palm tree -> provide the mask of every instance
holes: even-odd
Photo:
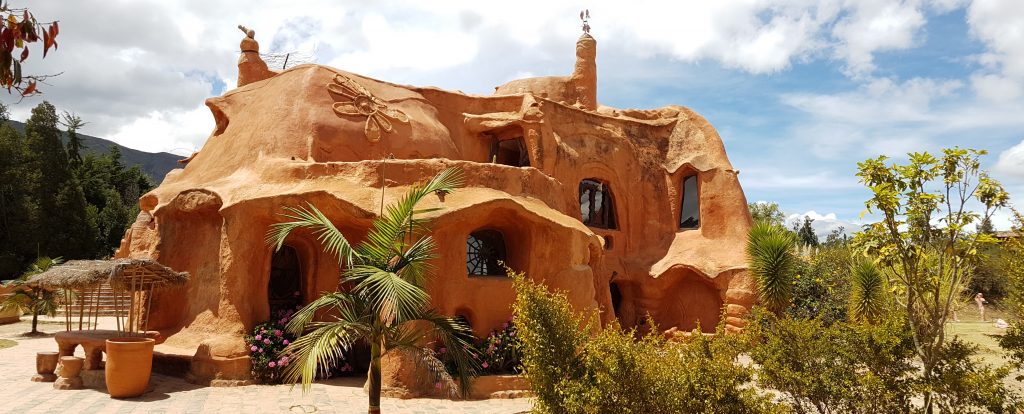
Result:
[[[28,280],[33,276],[41,273],[56,265],[63,263],[63,259],[59,257],[52,259],[48,257],[39,257],[30,267],[27,271],[18,278],[7,283],[4,287],[12,287],[14,291],[0,303],[0,309],[18,309],[24,312],[31,312],[33,316],[31,334],[38,334],[37,326],[39,313],[49,316],[54,316],[62,303],[63,293],[58,290],[52,290],[28,285]]]
[[[316,236],[326,253],[336,256],[343,269],[340,286],[347,288],[322,295],[295,314],[286,329],[299,337],[283,351],[294,362],[285,368],[284,377],[294,384],[301,379],[303,391],[307,393],[316,374],[337,363],[359,340],[369,344],[371,351],[369,375],[369,413],[380,413],[381,373],[381,358],[390,352],[400,352],[418,362],[417,368],[428,375],[430,382],[445,389],[453,396],[456,392],[455,381],[429,345],[444,346],[459,378],[457,391],[465,396],[470,380],[478,368],[471,352],[474,337],[469,327],[458,319],[443,316],[429,307],[430,298],[424,286],[434,269],[430,261],[435,258],[435,241],[427,234],[429,221],[417,216],[437,209],[416,209],[417,203],[432,193],[445,194],[462,185],[463,179],[460,170],[446,168],[427,183],[413,186],[399,202],[388,206],[374,222],[364,241],[353,246],[329,219],[312,204],[300,208],[287,207],[283,216],[293,221],[273,224],[268,234],[268,242],[279,249],[292,231],[303,228]],[[323,320],[313,320],[321,314]]]
[[[849,313],[852,320],[872,322],[877,321],[885,311],[886,297],[885,281],[880,271],[872,261],[867,259],[860,259],[851,266],[851,289],[849,305]]]
[[[795,235],[780,226],[767,222],[756,222],[748,234],[747,252],[750,262],[750,269],[756,280],[760,299],[766,308],[778,315],[782,313],[791,303],[793,292],[793,279],[798,259],[793,251],[796,241]]]

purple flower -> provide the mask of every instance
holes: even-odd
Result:
[[[486,362],[485,362],[482,364],[482,368],[487,369],[489,366],[490,365]]]
[[[265,339],[263,339],[263,343],[268,345],[272,343],[271,342],[269,338]]]
[[[507,329],[509,327],[509,323],[507,322],[505,323],[503,323],[503,329]]]
[[[271,368],[274,368],[276,365],[277,364],[273,361],[272,361],[267,365]]]
[[[278,330],[275,330],[274,332],[275,336],[279,336],[278,337],[282,336],[282,331]]]
[[[256,348],[258,347],[254,345],[249,349],[253,352],[256,352],[258,348]]]
[[[446,352],[446,348],[445,347],[441,347],[440,349],[439,347],[438,353],[440,354],[444,354]]]
[[[263,339],[261,335],[256,335],[255,340],[259,341]]]
[[[283,342],[284,345],[289,345],[289,340],[285,339]]]
[[[263,354],[264,350],[263,348],[259,348],[258,350],[261,354],[262,352]]]

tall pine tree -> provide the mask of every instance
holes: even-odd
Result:
[[[40,175],[33,191],[42,213],[37,227],[40,237],[40,254],[53,257],[62,256],[69,259],[94,257],[94,244],[98,237],[95,213],[90,214],[83,192],[68,161],[68,157],[61,139],[61,132],[58,127],[59,119],[54,106],[47,102],[43,102],[32,110],[32,114],[26,125],[26,138],[30,155],[28,160],[30,167]]]

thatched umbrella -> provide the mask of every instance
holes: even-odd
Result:
[[[148,321],[148,313],[151,303],[152,289],[159,288],[181,286],[187,283],[189,276],[187,272],[177,272],[152,260],[140,259],[115,259],[113,260],[73,260],[52,268],[29,279],[28,284],[47,289],[63,289],[70,303],[69,291],[73,290],[82,293],[93,288],[97,293],[101,285],[108,284],[115,292],[115,302],[118,330],[122,330],[121,325],[122,304],[118,293],[128,293],[130,297],[128,308],[128,317],[124,331],[133,332],[143,329],[144,318]],[[83,295],[79,294],[80,299],[79,318],[79,327],[81,330],[86,306]],[[98,295],[93,295],[94,303],[88,319],[98,319]],[[70,313],[65,311],[67,330],[71,328]]]

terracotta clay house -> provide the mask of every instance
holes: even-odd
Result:
[[[270,70],[260,58],[252,32],[241,42],[238,87],[206,102],[217,124],[203,148],[140,200],[142,211],[124,239],[117,257],[150,258],[193,276],[186,287],[156,295],[149,328],[161,330],[167,337],[163,351],[190,357],[192,377],[200,382],[248,379],[248,358],[242,335],[270,317],[272,308],[301,304],[337,287],[340,271],[335,258],[324,255],[313,237],[297,233],[277,253],[265,242],[265,234],[284,206],[315,204],[353,241],[365,234],[382,203],[394,202],[411,184],[427,179],[446,167],[460,167],[468,178],[467,186],[441,199],[432,196],[425,207],[444,207],[435,214],[434,233],[441,251],[430,293],[437,308],[451,315],[463,315],[481,336],[508,319],[514,292],[498,261],[565,292],[579,310],[599,310],[605,323],[616,318],[627,327],[642,324],[648,314],[663,329],[712,331],[722,318],[730,331],[744,327],[743,315],[755,299],[743,249],[750,221],[743,191],[717,132],[703,117],[682,106],[671,106],[653,110],[616,109],[600,105],[597,98],[596,40],[585,32],[577,42],[575,68],[570,76],[520,79],[498,87],[492,96],[476,96],[434,88],[398,85],[319,65],[302,65],[280,72]]]

